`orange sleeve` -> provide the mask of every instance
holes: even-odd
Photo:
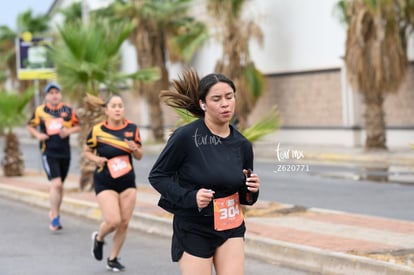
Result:
[[[35,111],[32,116],[30,120],[28,121],[28,125],[31,127],[37,127],[40,123],[40,118],[38,114],[40,109],[38,109],[42,107],[43,106],[38,106],[35,110]]]
[[[138,127],[136,127],[136,130],[134,140],[137,144],[142,145],[141,140],[140,133]]]
[[[72,126],[78,126],[79,124],[79,120],[77,115],[76,114],[74,109],[72,109],[72,115],[71,119],[72,123]]]

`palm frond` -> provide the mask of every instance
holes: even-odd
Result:
[[[265,80],[264,77],[261,72],[257,69],[253,63],[249,63],[244,69],[244,75],[249,92],[250,91],[254,98],[259,98],[263,93]]]
[[[196,21],[192,18],[184,18],[184,19],[173,22],[173,26],[171,28],[170,38],[168,41],[169,51],[172,61],[179,60],[181,56],[185,63],[189,63],[197,50],[208,40],[209,36],[208,30],[206,25],[202,22]]]
[[[33,33],[33,34],[42,33],[46,32],[49,28],[49,16],[45,14],[41,14],[36,16],[33,15],[33,13],[32,9],[29,9],[24,12],[19,14],[17,19],[17,23],[19,31],[19,32],[23,32],[27,31]]]
[[[20,126],[25,119],[26,119],[26,115],[25,108],[32,99],[34,94],[34,89],[27,89],[23,95],[17,92],[9,92],[5,90],[0,91],[0,128],[4,129],[5,128],[9,129],[10,133],[14,127]]]
[[[208,0],[207,3],[207,7],[210,12],[211,13],[217,15],[214,17],[220,18],[220,20],[234,20],[240,17],[244,4],[248,1],[244,0],[230,0],[226,1],[220,0]]]
[[[15,53],[14,49],[10,49],[7,51],[5,51],[0,54],[0,64],[4,64],[8,62],[9,62],[10,59],[15,58]]]
[[[175,108],[174,109],[179,116],[180,116],[180,120],[177,121],[176,125],[177,127],[180,126],[187,124],[197,119],[194,115],[187,111],[183,109]]]
[[[140,11],[140,16],[145,19],[149,20],[153,20],[158,22],[168,27],[168,23],[172,21],[172,19],[182,17],[183,14],[186,14],[190,6],[191,0],[175,0],[171,1],[165,0],[161,0],[155,1],[151,0],[143,1]]]
[[[333,15],[338,18],[339,22],[343,25],[347,25],[349,22],[349,17],[347,14],[346,4],[346,0],[339,0],[335,5],[333,9]]]
[[[17,35],[11,28],[5,25],[1,25],[3,26],[0,26],[0,41],[9,40],[14,41]]]
[[[249,141],[253,143],[254,142],[271,133],[275,132],[280,126],[280,122],[278,113],[275,108],[276,107],[272,108],[266,113],[255,123],[249,127],[243,130],[242,133]]]
[[[139,81],[154,81],[160,79],[161,73],[159,69],[160,68],[148,68],[142,69],[134,73],[129,74],[125,74],[127,78]]]
[[[76,21],[81,21],[82,19],[82,3],[80,2],[76,2],[78,3],[74,3],[68,7],[61,9],[58,10],[58,13],[60,13],[64,16],[64,20],[65,24],[67,24]]]
[[[123,42],[127,39],[132,31],[135,27],[135,23],[123,21],[114,22],[105,18],[91,18],[91,20],[86,26],[80,22],[75,22],[71,24],[66,24],[58,28],[61,40],[52,50],[52,56],[55,63],[60,82],[64,88],[64,91],[69,92],[72,98],[78,98],[83,96],[87,92],[97,95],[101,84],[105,86],[110,92],[116,92],[119,88],[119,86],[125,84],[127,78],[145,81],[157,79],[159,73],[154,70],[149,69],[145,71],[141,71],[131,74],[124,74],[119,72],[119,52]],[[82,90],[81,96],[77,93]]]
[[[241,131],[241,132],[249,141],[253,143],[259,140],[265,136],[274,132],[279,129],[280,125],[280,121],[278,113],[275,106],[266,113],[255,123],[249,127]],[[176,126],[177,127],[187,124],[197,119],[194,115],[184,109],[174,108],[175,112],[180,116],[180,120],[177,121]]]

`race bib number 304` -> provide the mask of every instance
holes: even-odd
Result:
[[[110,173],[113,178],[117,178],[122,176],[128,173],[132,168],[128,156],[118,156],[120,157],[115,157],[110,159],[107,164]]]
[[[241,206],[239,201],[239,197],[238,193],[233,194],[227,197],[216,199],[213,200],[214,210],[214,225],[216,231],[221,231],[230,229],[235,228],[241,225],[243,221],[243,214]]]

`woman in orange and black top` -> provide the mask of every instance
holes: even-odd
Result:
[[[87,137],[87,141],[84,147],[84,153],[86,158],[96,163],[97,167],[94,174],[94,186],[97,200],[103,215],[103,221],[100,226],[99,231],[92,233],[92,243],[93,241],[92,253],[96,260],[102,260],[103,256],[103,252],[104,238],[109,234],[114,232],[112,249],[107,261],[107,269],[114,271],[120,271],[125,268],[118,260],[118,256],[126,237],[128,225],[133,213],[136,201],[136,192],[135,175],[132,163],[132,157],[139,160],[143,154],[138,127],[134,124],[124,118],[124,104],[122,99],[119,95],[114,95],[105,103],[105,112],[108,118],[105,122],[95,125]]]

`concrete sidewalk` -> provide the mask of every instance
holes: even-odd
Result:
[[[414,149],[409,148],[409,144],[405,147],[394,147],[390,148],[386,151],[367,151],[362,147],[344,147],[329,145],[304,145],[280,143],[276,140],[266,139],[265,140],[256,142],[254,145],[254,151],[256,159],[268,160],[276,162],[280,161],[278,157],[289,151],[288,157],[291,157],[284,161],[288,161],[313,162],[330,164],[341,163],[348,163],[370,167],[371,166],[409,166],[414,169]],[[293,156],[298,154],[302,157],[296,160]]]
[[[256,205],[247,209],[246,216],[247,231],[246,238],[246,254],[279,264],[291,266],[314,273],[325,274],[414,274],[414,222],[408,221],[393,220],[369,216],[365,216],[319,209],[303,209],[293,206],[259,200]],[[157,206],[159,195],[148,185],[138,184],[138,200],[130,227],[152,233],[171,236],[171,216]],[[27,171],[24,177],[7,178],[0,175],[0,195],[30,204],[47,208],[49,204],[48,197],[48,183],[44,174],[34,171]],[[98,220],[102,217],[92,192],[78,192],[78,176],[70,175],[65,185],[65,196],[62,208],[62,223],[64,227],[71,227],[65,221],[65,213],[78,215],[92,219]],[[45,210],[45,230],[47,230],[48,222],[47,212]]]

